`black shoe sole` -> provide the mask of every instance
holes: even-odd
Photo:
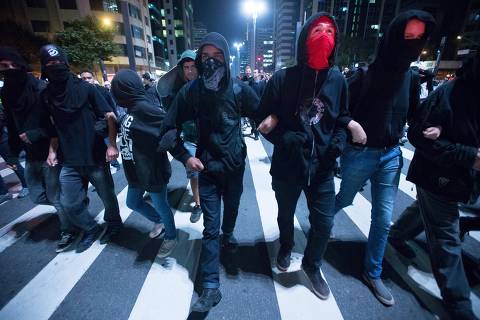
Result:
[[[74,237],[74,239],[66,246],[62,248],[58,248],[58,246],[55,251],[57,252],[55,253],[60,253],[66,251],[74,246],[74,245],[77,241],[76,242],[77,238],[78,237]]]
[[[199,221],[201,217],[202,214],[199,214],[198,217],[194,217],[193,214],[190,216],[190,221],[191,223],[195,223]]]
[[[314,294],[319,298],[322,300],[327,300],[329,298],[330,294],[330,289],[329,292],[327,295],[324,295],[315,290],[312,282],[306,271],[305,271],[302,266],[302,271],[303,271],[306,277],[310,283],[311,289]],[[328,287],[328,284],[327,285]]]
[[[363,279],[366,283],[369,288],[377,299],[378,300],[384,305],[388,307],[390,307],[394,305],[395,303],[394,299],[391,301],[385,299],[376,293],[375,289],[373,287],[369,278],[368,277],[364,272],[362,275]]]
[[[279,270],[283,272],[287,272],[290,266],[289,264],[287,267],[285,267],[281,266],[278,262],[279,261],[276,261],[276,265]]]
[[[215,301],[212,306],[207,308],[208,307],[202,308],[196,308],[193,306],[191,310],[193,312],[201,313],[205,313],[212,309],[213,307],[217,306],[220,302],[223,296],[219,295],[218,300]]]

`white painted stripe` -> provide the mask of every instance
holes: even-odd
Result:
[[[296,253],[293,256],[293,263],[288,274],[288,285],[283,286],[284,280],[279,276],[277,268],[272,268],[274,284],[280,313],[283,320],[298,319],[317,319],[320,313],[324,319],[344,319],[332,293],[326,301],[318,299],[310,290],[310,285],[305,277],[301,272],[297,272],[300,267],[301,255]],[[270,163],[264,160],[269,159],[260,140],[256,141],[250,139],[246,139],[249,160],[256,193],[265,240],[269,242],[275,241],[280,236],[276,219],[277,215],[277,204],[271,186],[271,176],[269,175]],[[303,252],[306,242],[305,237],[296,218],[295,219],[295,239],[296,245],[294,249],[295,252]],[[268,252],[273,267],[277,251],[278,243],[275,246],[267,245]]]
[[[1,177],[3,178],[9,175],[14,173],[14,171],[13,170],[9,168],[6,168],[0,171],[0,173]],[[25,161],[22,161],[21,164],[25,169]]]
[[[53,313],[71,290],[100,254],[106,245],[100,245],[99,241],[96,241],[91,248],[80,254],[70,251],[59,254],[52,260],[0,311],[0,319],[44,320],[47,320]],[[132,211],[127,208],[125,204],[127,192],[127,186],[118,196],[118,201],[120,205],[120,213],[123,221],[126,220]],[[98,220],[103,220],[104,209],[96,218]]]
[[[157,258],[151,267],[129,317],[130,320],[166,319],[185,319],[188,317],[194,286],[190,278],[195,278],[200,252],[201,242],[203,227],[203,217],[196,223],[192,224],[189,219],[190,217],[190,184],[187,189],[182,198],[179,206],[175,213],[175,221],[179,236],[177,246],[171,256],[164,259]],[[168,288],[168,290],[161,289]]]
[[[402,154],[404,158],[408,159],[410,161],[413,159],[414,151],[412,151],[404,147],[401,147]]]
[[[426,295],[417,289],[426,288],[427,293],[434,296],[440,291],[435,281],[433,283],[427,278],[421,276],[423,275],[410,267],[406,267],[404,263],[397,257],[395,257],[387,252],[386,258],[395,270],[410,287],[431,310],[440,314],[444,314],[443,306],[439,302],[435,303],[433,299],[427,297],[428,303],[422,298]],[[368,237],[371,219],[371,203],[359,193],[357,193],[354,199],[352,206],[349,206],[343,209],[347,215],[357,226],[364,235],[366,237]],[[480,314],[480,299],[472,292],[471,297],[474,312],[478,317]],[[340,180],[335,178],[336,191],[338,192],[340,186]]]

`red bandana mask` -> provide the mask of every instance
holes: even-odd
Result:
[[[307,55],[307,63],[310,68],[317,70],[325,69],[329,67],[329,62],[328,60],[335,46],[335,34],[336,30],[332,20],[325,16],[323,16],[313,22],[310,28],[308,37],[306,41]]]

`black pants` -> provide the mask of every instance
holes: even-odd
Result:
[[[412,240],[424,231],[424,226],[419,207],[417,199],[412,204],[403,211],[398,219],[391,228],[389,237],[402,241]]]
[[[203,213],[204,227],[200,260],[200,269],[203,288],[219,288],[219,280],[220,248],[219,238],[220,226],[224,235],[232,235],[238,214],[240,199],[243,189],[243,184],[244,166],[236,171],[222,174],[213,174],[206,172],[200,172],[199,179],[199,188],[200,202]],[[222,198],[224,205],[223,222],[221,225],[221,202]]]
[[[304,267],[313,270],[317,270],[321,265],[321,261],[326,250],[328,241],[334,220],[335,193],[333,175],[322,180],[313,182],[310,186],[302,186],[289,183],[273,178],[272,185],[278,205],[278,222],[280,234],[280,243],[283,250],[291,250],[294,246],[294,216],[297,203],[300,194],[303,190],[306,196],[309,213],[310,229],[304,255],[303,262]]]
[[[417,195],[421,214],[424,222],[432,269],[447,310],[453,319],[475,319],[472,309],[470,298],[470,287],[466,277],[462,261],[462,251],[461,242],[459,236],[459,214],[457,202],[449,201],[440,196],[430,192],[417,186]]]

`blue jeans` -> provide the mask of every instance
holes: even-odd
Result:
[[[171,240],[176,238],[176,229],[174,221],[174,217],[168,202],[167,195],[167,185],[165,185],[160,192],[149,192],[153,205],[153,207],[145,201],[143,197],[145,190],[141,188],[137,188],[129,186],[127,196],[126,203],[129,208],[141,214],[149,220],[155,223],[163,223],[165,228],[165,239]]]
[[[304,252],[304,257],[302,263],[304,268],[312,271],[316,271],[320,268],[333,224],[334,218],[335,188],[332,174],[320,180],[315,181],[309,186],[296,185],[273,178],[272,185],[278,205],[278,215],[277,220],[280,233],[280,242],[282,249],[291,250],[294,246],[294,217],[298,199],[303,189],[308,202],[309,214],[310,229],[308,235],[307,245]]]
[[[63,208],[70,221],[76,226],[81,229],[87,231],[91,230],[97,226],[96,222],[88,209],[89,200],[87,195],[88,187],[88,182],[91,182],[102,201],[105,207],[104,220],[110,225],[122,225],[122,221],[120,216],[118,203],[114,188],[114,184],[108,164],[107,165],[89,166],[62,167],[60,174],[60,184],[61,188],[60,201]]]
[[[364,264],[365,271],[370,278],[375,279],[379,279],[382,271],[382,264],[391,222],[392,214],[395,200],[398,189],[399,180],[403,163],[403,158],[399,145],[388,149],[379,148],[359,147],[348,145],[341,157],[341,165],[342,179],[339,193],[336,195],[335,208],[336,213],[347,206],[351,205],[356,194],[368,179],[371,183],[372,206],[371,215],[371,222]]]
[[[220,287],[219,280],[220,248],[219,238],[220,224],[224,235],[232,235],[237,218],[240,199],[243,189],[243,182],[244,166],[236,171],[217,175],[201,171],[199,177],[199,186],[200,202],[204,217],[204,227],[200,260],[200,266],[199,270],[201,274],[203,288],[211,289]],[[223,197],[224,207],[223,221],[221,226],[221,201]]]

